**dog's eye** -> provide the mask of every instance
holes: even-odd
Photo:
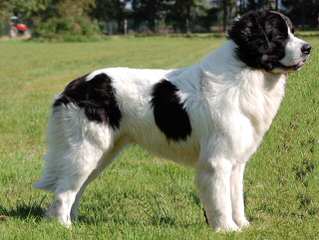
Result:
[[[291,28],[291,33],[294,34],[295,33],[295,29],[293,28]]]

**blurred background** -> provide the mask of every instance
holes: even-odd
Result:
[[[212,32],[221,33],[226,32],[229,25],[234,18],[252,9],[266,8],[281,11],[290,17],[296,26],[303,30],[317,30],[319,23],[319,0],[76,0],[0,0],[0,34],[2,38],[8,36],[12,38],[22,37],[27,38],[57,38],[82,36],[90,38],[116,34],[149,34],[206,33]]]

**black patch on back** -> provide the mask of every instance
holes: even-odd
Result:
[[[166,80],[162,80],[162,81],[154,85],[151,103],[153,107],[155,122],[159,129],[164,133],[168,140],[180,141],[181,140],[186,140],[191,133],[191,126],[190,122],[189,117],[181,102],[177,94],[178,90],[176,86]]]
[[[122,115],[116,101],[115,94],[115,90],[111,84],[111,79],[106,74],[102,73],[97,75],[92,79],[90,81],[86,81],[86,75],[77,79],[69,83],[64,90],[59,98],[54,102],[53,106],[57,107],[61,105],[68,105],[69,103],[73,103],[79,107],[84,109],[85,114],[88,119],[100,123],[106,123],[110,125],[113,129],[119,128]]]

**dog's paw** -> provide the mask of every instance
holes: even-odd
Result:
[[[223,223],[218,225],[218,226],[215,227],[216,232],[236,232],[240,231],[240,229],[236,224],[235,222],[231,221],[229,222]]]
[[[69,228],[67,229],[71,228],[72,224],[70,217],[66,216],[58,216],[57,218],[58,222],[66,228]]]
[[[59,219],[60,224],[62,224],[65,228],[69,229],[73,226],[72,225],[71,221],[62,221]]]
[[[71,228],[72,224],[71,219],[68,215],[60,214],[59,213],[54,207],[50,207],[45,214],[45,218],[54,220],[54,219],[56,220],[62,225],[67,228]]]
[[[235,219],[235,221],[239,228],[242,229],[247,228],[250,224],[250,222],[244,217],[245,218],[241,218]]]

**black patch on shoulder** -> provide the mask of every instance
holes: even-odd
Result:
[[[82,108],[83,108],[86,116],[89,120],[94,121],[101,123],[106,123],[110,125],[113,129],[119,128],[122,115],[121,113],[115,97],[115,90],[112,86],[110,77],[103,73],[96,75],[92,80],[86,81],[87,75],[81,77],[69,83],[64,90],[59,98],[54,102],[53,106],[57,107],[61,105],[69,105],[67,104],[72,103]]]
[[[190,122],[189,117],[180,100],[177,94],[178,90],[176,86],[166,80],[162,80],[162,81],[154,85],[151,103],[153,108],[155,121],[159,129],[164,133],[168,140],[180,141],[181,140],[186,140],[188,136],[190,136],[192,131]]]

